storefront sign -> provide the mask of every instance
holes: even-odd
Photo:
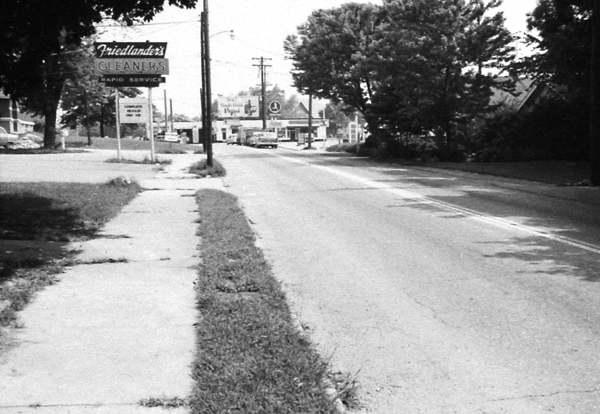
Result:
[[[165,42],[97,42],[94,44],[95,48],[95,56],[100,59],[131,58],[164,58],[166,53],[167,43]]]
[[[156,87],[165,82],[165,78],[159,75],[169,75],[169,61],[165,58],[167,42],[95,42],[95,48],[94,73],[100,76],[99,81],[110,87]]]
[[[149,123],[149,104],[147,99],[133,98],[119,100],[119,113],[120,123]]]
[[[157,87],[161,83],[165,83],[165,78],[160,76],[144,75],[107,75],[99,78],[99,82],[105,83],[106,87]]]
[[[271,120],[269,121],[268,122],[269,128],[283,128],[284,126],[284,122],[282,121]]]
[[[153,75],[160,75],[169,74],[169,70],[168,59],[149,59],[145,58],[139,59],[129,58],[127,59],[95,59],[94,64],[94,72],[98,75],[130,75],[134,74]]]
[[[269,110],[271,114],[279,114],[281,111],[281,103],[278,101],[271,101],[268,106]]]
[[[217,96],[218,110],[218,117],[223,118],[231,118],[252,117],[258,117],[258,103],[259,99],[258,96],[231,96],[229,97]]]

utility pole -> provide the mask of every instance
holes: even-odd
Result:
[[[205,110],[203,114],[203,130],[207,156],[206,160],[207,166],[212,167],[213,165],[212,138],[211,94],[210,58],[209,31],[209,21],[208,0],[204,0],[204,10],[201,14],[201,59],[202,79],[203,103]]]
[[[252,66],[259,67],[260,71],[261,85],[262,105],[262,118],[263,130],[267,129],[267,124],[266,120],[267,115],[266,94],[266,74],[265,67],[270,67],[273,65],[265,65],[264,60],[272,60],[269,58],[259,57],[261,58],[253,58],[253,60],[260,60],[260,64],[256,64]]]

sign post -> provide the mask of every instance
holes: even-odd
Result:
[[[152,89],[150,86],[148,89],[148,105],[149,131],[149,135],[151,151],[151,160],[153,164],[155,161],[155,156],[154,133],[153,116],[152,109]]]
[[[115,93],[116,117],[116,127],[117,149],[117,157],[120,163],[121,160],[121,156],[120,127],[120,102],[119,95],[120,93],[117,87],[114,88]]]

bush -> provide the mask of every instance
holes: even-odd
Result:
[[[453,162],[462,162],[466,161],[467,157],[466,152],[462,146],[454,145],[449,148],[438,148],[434,149],[431,153],[432,158],[440,161]]]
[[[551,160],[574,161],[586,161],[589,156],[589,106],[580,100],[568,100],[558,96],[550,96],[540,101],[538,105],[529,112],[519,113],[505,111],[488,120],[481,132],[481,140],[478,144],[479,148],[474,151],[474,159],[478,161],[536,161]]]
[[[430,159],[432,154],[437,148],[432,138],[427,136],[407,135],[400,137],[392,137],[383,143],[383,155],[388,157],[402,159],[406,159],[410,160],[415,159]]]

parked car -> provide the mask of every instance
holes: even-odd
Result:
[[[239,146],[238,135],[239,134],[233,133],[235,134],[231,134],[228,136],[226,141],[227,145],[233,145],[238,144]]]
[[[179,135],[175,132],[165,132],[164,136],[164,140],[168,142],[179,142],[180,140],[180,139]]]
[[[4,147],[8,145],[9,144],[13,143],[18,140],[18,135],[9,133],[2,127],[0,127],[0,147]]]
[[[261,147],[269,147],[278,148],[278,141],[277,134],[274,132],[259,131],[253,133],[251,137],[248,138],[248,145],[253,146],[258,148]]]

